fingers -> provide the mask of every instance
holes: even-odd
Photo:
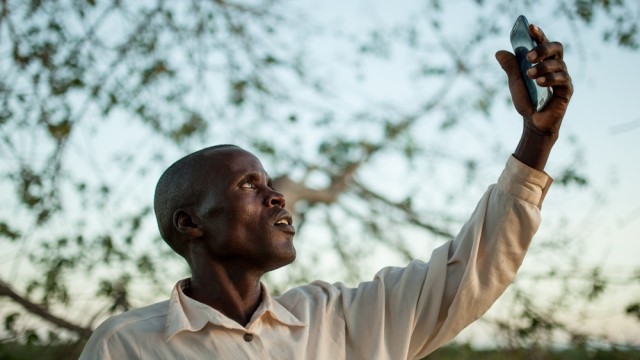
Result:
[[[538,85],[545,87],[553,87],[564,86],[570,82],[569,74],[565,71],[560,71],[558,72],[551,72],[544,74],[535,77],[535,80]]]
[[[527,54],[527,60],[535,65],[527,71],[528,77],[535,80],[538,85],[545,87],[552,87],[554,90],[554,96],[564,100],[569,100],[573,93],[573,85],[565,63],[563,59],[564,51],[563,45],[559,42],[550,42],[542,30],[535,25],[530,25],[529,31],[531,35],[538,44],[534,49]]]
[[[542,30],[537,26],[532,24],[529,28],[530,35],[531,35],[538,45],[527,55],[528,61],[534,63],[539,62],[545,59],[550,59],[563,58],[563,45],[558,42],[550,42]]]
[[[561,59],[552,59],[548,60],[544,60],[528,70],[527,74],[529,78],[534,79],[539,86],[548,87],[552,87],[554,90],[554,96],[569,100],[573,93],[573,87],[571,78],[567,70],[565,62]]]
[[[532,38],[539,44],[546,42],[548,42],[548,40],[546,36],[542,30],[536,25],[534,24],[530,24],[529,27],[529,32]]]
[[[546,59],[563,59],[563,45],[558,42],[548,42],[541,43],[537,46],[531,51],[527,55],[527,60],[532,63],[540,62]]]
[[[567,72],[562,72],[558,73],[554,73],[552,76],[547,75],[546,77],[549,77],[549,83],[554,85],[550,85],[554,90],[554,96],[568,101],[573,94],[573,86],[571,78]]]
[[[562,85],[560,81],[568,75],[565,62],[563,60],[555,59],[551,59],[549,60],[545,60],[530,68],[527,72],[528,77],[535,80],[541,86],[549,87],[550,86]]]

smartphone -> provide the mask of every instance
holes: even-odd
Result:
[[[529,33],[529,24],[526,16],[520,15],[517,19],[511,31],[510,38],[515,55],[520,66],[521,74],[532,102],[538,112],[548,103],[552,96],[552,90],[548,87],[541,87],[533,80],[527,76],[526,71],[533,65],[526,58],[527,53],[533,49],[537,44],[531,37]]]

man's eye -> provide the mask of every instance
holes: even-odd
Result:
[[[253,181],[245,181],[239,186],[242,188],[253,189],[257,188],[256,187]]]

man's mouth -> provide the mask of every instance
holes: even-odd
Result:
[[[283,225],[287,226],[291,226],[293,223],[291,215],[286,211],[281,212],[276,219],[276,222],[273,224],[277,226]]]
[[[281,228],[283,231],[291,233],[295,233],[295,228],[293,225],[293,221],[291,216],[287,211],[283,211],[278,215],[277,219],[274,224],[274,226]]]
[[[277,225],[291,225],[291,220],[287,218],[283,218],[279,220],[274,224]]]

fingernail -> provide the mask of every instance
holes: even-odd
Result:
[[[537,57],[537,53],[534,51],[532,51],[527,54],[527,58],[529,61],[533,61]]]
[[[527,70],[527,74],[531,77],[535,76],[537,72],[537,69],[533,67]]]

